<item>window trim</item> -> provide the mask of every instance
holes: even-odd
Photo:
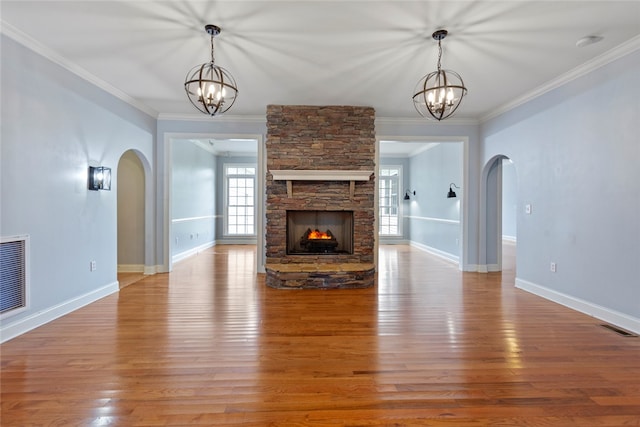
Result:
[[[249,163],[224,163],[223,166],[223,237],[257,237],[257,180],[258,176],[257,171],[257,164]],[[227,172],[229,168],[254,168],[254,175],[233,175],[234,178],[249,178],[253,179],[253,218],[254,216],[253,226],[254,232],[250,234],[229,233],[229,200],[228,198],[229,176]]]
[[[381,203],[380,184],[378,182],[378,215],[379,221],[377,233],[382,238],[396,238],[404,236],[403,231],[403,205],[402,200],[404,190],[403,177],[403,168],[401,164],[383,164],[385,165],[380,165],[379,170],[388,169],[394,169],[398,170],[398,194],[397,215],[398,219],[397,234],[381,234],[382,220],[380,212],[381,208],[383,207]],[[384,179],[380,171],[379,180]]]

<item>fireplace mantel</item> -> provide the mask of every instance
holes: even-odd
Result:
[[[352,198],[355,190],[355,181],[369,181],[374,171],[370,170],[270,170],[274,181],[279,180],[283,180],[287,181],[287,191],[288,197],[292,197],[292,181],[350,181],[350,194]]]
[[[292,181],[296,180],[305,181],[321,181],[325,180],[336,181],[368,181],[373,173],[373,171],[367,170],[270,170],[274,180],[281,180]]]

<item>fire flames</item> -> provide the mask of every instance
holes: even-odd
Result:
[[[329,240],[333,238],[331,234],[323,232],[317,231],[319,230],[315,230],[309,233],[307,238],[311,240],[312,239],[327,239]]]

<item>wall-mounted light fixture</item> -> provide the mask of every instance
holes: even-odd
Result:
[[[406,190],[404,198],[404,200],[409,200],[411,199],[410,195],[413,194],[414,196],[416,195],[416,191],[408,190]]]
[[[447,196],[447,198],[455,198],[457,197],[456,192],[451,188],[454,187],[458,189],[461,189],[453,183],[451,183],[449,189]]]
[[[111,190],[111,168],[101,166],[95,167],[89,166],[88,183],[88,190]]]

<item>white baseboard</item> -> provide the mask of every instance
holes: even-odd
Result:
[[[217,240],[216,240],[215,244],[220,245],[256,245],[257,243],[257,239],[253,238],[225,238]]]
[[[159,272],[162,272],[162,267],[157,265],[152,266],[140,265],[118,265],[117,269],[118,273],[141,273],[145,275],[153,275]]]
[[[517,240],[516,236],[514,236],[502,235],[502,240],[509,242],[516,243],[517,241]]]
[[[140,265],[136,264],[118,264],[117,269],[118,273],[143,273],[145,270],[145,266],[141,264]]]
[[[381,245],[409,245],[410,241],[406,239],[398,238],[387,238],[381,237],[379,241],[380,246]]]
[[[411,246],[436,256],[444,260],[448,261],[457,265],[459,264],[459,257],[454,255],[437,249],[423,244],[412,241],[409,242],[410,246]]]
[[[518,288],[567,307],[630,331],[640,334],[640,319],[619,312],[557,291],[517,278],[514,285]]]
[[[153,275],[157,273],[159,273],[166,272],[163,266],[159,265],[155,265],[151,266],[144,266],[143,273],[145,275]]]
[[[192,256],[196,255],[199,253],[216,245],[216,242],[212,241],[191,249],[175,255],[172,258],[172,263],[177,263]]]
[[[104,297],[110,295],[119,291],[119,283],[116,281],[101,288],[46,309],[11,323],[3,322],[0,328],[0,342],[4,342],[9,340],[72,312]]]

